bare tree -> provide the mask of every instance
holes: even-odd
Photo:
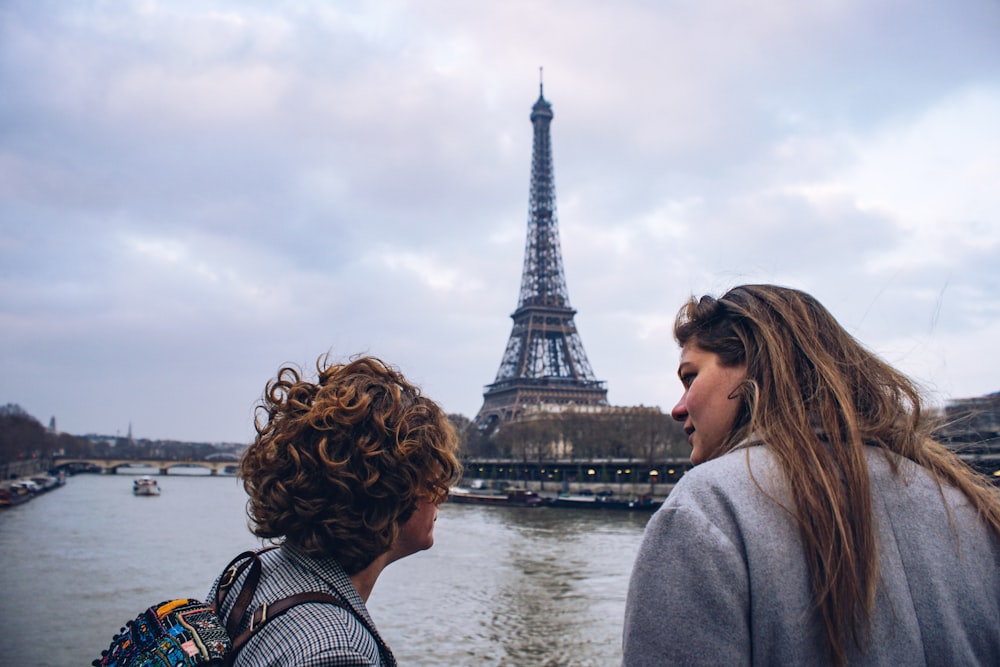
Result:
[[[463,415],[457,414],[448,414],[447,418],[454,428],[458,438],[458,451],[460,456],[465,456],[470,455],[469,447],[470,435],[475,434],[475,425],[471,420]]]

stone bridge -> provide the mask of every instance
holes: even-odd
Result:
[[[100,469],[103,474],[116,474],[120,468],[140,467],[157,468],[160,475],[167,475],[172,468],[188,468],[195,467],[208,469],[211,475],[215,476],[237,466],[238,462],[234,460],[183,460],[104,458],[82,457],[55,457],[51,463],[55,469],[88,467]]]

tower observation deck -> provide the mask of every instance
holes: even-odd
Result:
[[[532,108],[530,117],[534,132],[527,236],[518,307],[512,315],[513,327],[494,382],[485,387],[484,404],[475,418],[480,430],[487,430],[499,423],[516,419],[524,410],[553,408],[557,406],[608,406],[605,382],[596,380],[574,321],[575,310],[570,306],[559,241],[550,130],[553,114],[551,105],[544,97],[540,82],[540,95]]]

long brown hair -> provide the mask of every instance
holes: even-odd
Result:
[[[690,300],[678,313],[673,332],[681,347],[689,342],[718,355],[723,366],[746,365],[747,378],[739,390],[742,406],[731,434],[716,455],[722,455],[750,436],[765,443],[774,454],[784,474],[794,507],[789,508],[798,523],[813,588],[813,599],[822,619],[835,663],[845,664],[849,640],[865,650],[878,582],[878,544],[872,516],[870,479],[863,446],[872,445],[910,460],[927,469],[939,483],[954,486],[964,494],[994,532],[1000,537],[1000,497],[990,483],[932,437],[933,422],[921,407],[920,391],[910,379],[874,355],[853,338],[814,297],[797,290],[769,285],[745,285],[734,288],[718,299],[708,296]],[[895,457],[885,456],[895,468]]]

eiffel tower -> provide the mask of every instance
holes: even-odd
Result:
[[[595,379],[574,321],[575,310],[570,306],[560,249],[550,134],[550,126],[553,116],[551,105],[544,97],[540,81],[540,94],[532,109],[530,117],[534,133],[528,229],[518,307],[512,315],[513,327],[494,382],[486,386],[483,405],[475,420],[481,432],[489,432],[499,423],[516,419],[525,411],[551,409],[556,406],[608,406],[606,383]]]

